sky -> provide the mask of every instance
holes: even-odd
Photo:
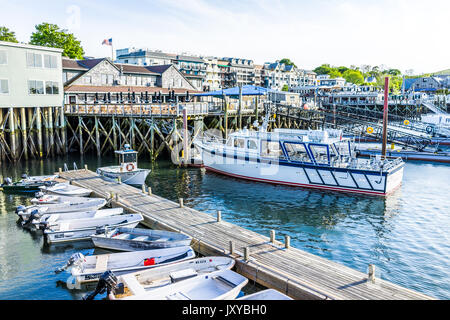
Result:
[[[71,0],[47,1],[0,0],[0,26],[5,26],[16,33],[19,42],[28,42],[36,25],[45,22],[54,23],[74,34],[81,43],[87,56],[111,57],[111,47],[100,44],[105,39],[113,38],[113,50],[130,47],[156,49],[173,53],[186,53],[222,57],[237,57],[251,59],[257,64],[289,58],[300,68],[312,69],[324,63],[336,66],[367,65],[401,69],[402,72],[413,69],[415,74],[438,71],[450,68],[450,0],[285,0],[228,0],[224,1],[206,0],[130,0],[126,1],[108,0]]]

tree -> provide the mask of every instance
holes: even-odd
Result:
[[[81,42],[76,39],[73,34],[69,33],[64,29],[61,30],[56,24],[43,23],[35,26],[36,32],[32,33],[30,41],[30,44],[51,47],[60,48],[64,50],[62,55],[74,59],[82,59],[84,54],[84,50],[81,46]]]
[[[396,76],[401,75],[401,71],[397,69],[390,69],[386,72],[390,75]]]
[[[289,88],[287,84],[284,84],[281,91],[289,91]]]
[[[5,41],[9,42],[18,43],[18,42],[15,36],[15,32],[11,31],[6,27],[2,26],[0,26],[0,41]]]
[[[342,74],[342,77],[348,82],[359,85],[364,83],[364,77],[362,73],[358,70],[351,70],[349,69]]]
[[[342,77],[342,74],[338,71],[339,70],[335,68],[331,68],[328,74],[330,77],[332,79],[340,77]]]
[[[313,70],[316,74],[320,75],[325,74],[329,74],[329,73],[331,70],[331,68],[329,64],[322,64],[321,66],[316,68]]]
[[[281,60],[280,61],[281,64],[290,65],[294,66],[295,68],[297,67],[291,60],[287,58],[284,58]]]

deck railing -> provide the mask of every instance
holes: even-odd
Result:
[[[65,104],[65,114],[70,115],[85,115],[108,116],[113,116],[146,117],[150,117],[154,116],[158,117],[177,116],[182,116],[183,112],[183,109],[187,108],[187,115],[206,115],[209,111],[209,104],[204,102],[199,102],[197,103],[163,104],[82,104]]]

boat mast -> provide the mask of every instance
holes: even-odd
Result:
[[[389,77],[385,77],[384,96],[384,100],[383,121],[383,128],[382,149],[382,159],[386,159],[386,152],[387,136],[387,132],[388,112],[388,99],[389,81]]]

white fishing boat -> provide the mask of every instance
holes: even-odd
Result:
[[[114,292],[111,292],[108,297],[113,300],[117,299],[121,299],[128,296],[144,294],[145,292],[200,275],[203,275],[220,270],[229,270],[235,265],[235,260],[229,257],[217,256],[204,257],[193,259],[151,269],[140,271],[133,273],[129,273],[119,276],[115,284]]]
[[[96,172],[103,177],[108,180],[116,180],[120,177],[122,183],[133,185],[143,185],[150,171],[149,169],[141,169],[137,167],[137,156],[138,152],[132,150],[128,144],[125,144],[124,149],[119,151],[115,151],[119,156],[119,166],[114,166],[104,167],[98,168]]]
[[[93,199],[99,200],[97,199],[103,199],[101,198],[94,198],[80,197],[62,196],[54,194],[46,194],[41,191],[35,193],[35,198],[34,198],[30,200],[32,204],[41,205],[53,204],[62,203],[77,203],[89,201]]]
[[[135,295],[125,297],[121,300],[231,300],[236,298],[242,289],[247,284],[248,279],[233,271],[226,269],[217,271],[204,275],[200,275],[181,281]]]
[[[38,218],[44,214],[58,214],[70,212],[86,211],[90,211],[97,210],[106,205],[107,201],[101,198],[80,198],[79,200],[71,199],[72,200],[57,203],[41,204],[37,204],[29,206],[25,206],[21,205],[16,208],[16,213],[23,221],[27,221],[30,217],[33,211],[37,210],[37,212],[34,212],[34,218]]]
[[[97,218],[90,218],[62,221],[50,226],[44,230],[44,235],[48,244],[54,243],[71,241],[88,240],[91,235],[106,227],[128,227],[132,228],[138,225],[143,219],[142,214],[128,214],[124,215],[119,215]]]
[[[267,289],[248,295],[246,295],[235,300],[293,300],[293,299],[286,295],[276,290],[272,289]]]
[[[195,253],[191,247],[187,246],[185,247],[178,247],[161,249],[138,251],[103,254],[99,255],[83,256],[80,252],[71,257],[65,266],[56,271],[59,272],[66,269],[70,269],[71,275],[73,276],[76,283],[96,282],[104,272],[108,270],[112,271],[117,276],[142,270],[161,266],[195,258]]]
[[[48,187],[46,186],[40,187],[41,190],[49,194],[54,194],[63,196],[82,197],[87,197],[92,193],[91,189],[84,188],[72,185],[67,182],[68,183],[59,183],[53,186]]]
[[[403,174],[404,163],[400,157],[393,159],[383,159],[379,157],[373,157],[369,159],[362,159],[356,158],[355,145],[354,140],[343,138],[341,130],[308,130],[276,129],[272,132],[266,132],[264,124],[259,131],[251,131],[246,129],[232,133],[226,141],[211,135],[204,134],[202,138],[197,139],[193,142],[202,152],[202,160],[206,170],[237,178],[269,183],[327,190],[385,196],[391,193],[401,185]]]
[[[190,236],[179,233],[159,230],[154,230],[138,228],[116,228],[111,230],[107,230],[104,234],[97,234],[90,236],[95,246],[103,248],[121,251],[133,251],[154,249],[181,246],[189,246],[192,239]]]
[[[95,218],[107,217],[117,215],[123,214],[123,208],[114,208],[110,209],[106,209],[90,211],[73,212],[69,213],[53,214],[44,214],[39,218],[29,219],[30,223],[33,224],[36,229],[44,229],[64,221],[80,219]]]
[[[59,177],[58,175],[52,175],[34,176],[28,176],[27,174],[23,174],[22,177],[23,178],[19,181],[26,183],[33,183],[42,182],[53,181]]]

